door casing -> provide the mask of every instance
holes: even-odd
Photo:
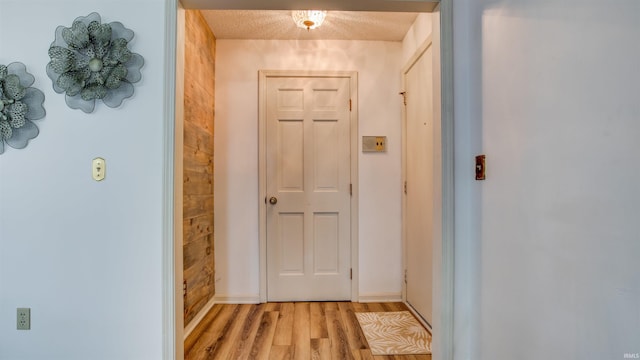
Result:
[[[258,118],[259,124],[258,128],[259,170],[259,222],[260,296],[260,302],[267,302],[267,228],[266,224],[267,206],[265,200],[267,195],[266,146],[266,107],[267,79],[271,77],[341,77],[350,79],[350,97],[351,101],[350,124],[350,173],[352,189],[350,218],[351,216],[351,266],[352,270],[351,293],[351,301],[358,301],[358,160],[358,127],[357,72],[351,71],[299,71],[277,70],[260,70],[259,75],[259,114]]]

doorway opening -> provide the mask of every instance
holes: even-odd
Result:
[[[443,126],[442,133],[443,139],[442,144],[443,190],[443,210],[442,215],[443,229],[443,248],[438,250],[443,254],[442,263],[443,271],[438,282],[441,288],[436,295],[441,298],[439,315],[434,320],[434,325],[442,329],[439,345],[441,358],[449,358],[450,349],[452,345],[449,334],[453,324],[451,319],[453,298],[452,297],[452,267],[453,259],[452,255],[453,223],[452,188],[453,178],[450,170],[452,170],[452,153],[450,147],[452,143],[451,111],[450,76],[451,56],[448,50],[443,48],[442,63],[443,89],[443,114],[441,122]],[[173,282],[174,290],[173,294],[181,294],[179,287],[182,274],[175,268]],[[182,337],[180,325],[172,329],[168,328],[169,333],[175,334],[176,344]],[[449,2],[443,1],[440,7],[440,13],[450,14]],[[172,299],[165,299],[173,310],[179,308],[176,304],[180,300]],[[177,255],[178,244],[174,243],[170,251]],[[441,34],[441,38],[450,37],[451,33]],[[175,311],[176,319],[183,314]],[[450,25],[450,20],[446,20],[446,25],[443,29]],[[180,324],[176,320],[173,324]],[[176,240],[181,239],[177,235]],[[176,199],[176,207],[178,202]]]

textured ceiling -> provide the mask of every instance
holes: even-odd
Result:
[[[291,11],[285,10],[201,10],[205,18],[217,39],[268,39],[289,40],[293,39],[306,40],[331,39],[348,40],[366,40],[401,41],[419,13],[403,12],[363,12],[341,11],[328,11],[325,21],[319,28],[309,31],[297,27],[292,20]]]

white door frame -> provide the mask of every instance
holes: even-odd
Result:
[[[164,95],[163,182],[163,190],[162,265],[162,292],[163,360],[183,360],[183,354],[180,350],[184,341],[182,323],[183,316],[181,306],[182,260],[177,248],[182,246],[182,237],[175,233],[175,176],[176,172],[174,166],[176,133],[175,128],[176,78],[176,58],[177,16],[178,0],[165,0],[166,10],[164,42],[165,42],[164,77],[165,91]],[[442,268],[440,300],[441,304],[439,317],[434,319],[434,325],[439,324],[437,336],[434,340],[434,360],[453,360],[454,343],[453,339],[454,327],[454,239],[454,140],[453,17],[453,0],[441,0],[439,5],[440,19],[441,81],[442,178]],[[351,263],[355,271],[353,285],[357,290],[357,260]],[[354,180],[354,196],[358,194],[358,182]],[[261,284],[261,298],[263,289]]]
[[[442,196],[442,257],[440,285],[441,293],[439,298],[440,304],[440,313],[434,316],[434,325],[439,325],[439,340],[435,340],[434,360],[454,360],[454,277],[455,255],[454,251],[455,233],[454,189],[454,83],[453,0],[441,0],[439,5],[440,19],[440,31],[439,44],[440,55],[441,97],[441,140],[442,182],[441,186]]]
[[[351,229],[350,237],[352,278],[351,285],[351,301],[358,301],[358,151],[358,129],[357,72],[353,71],[314,71],[260,70],[259,75],[258,141],[259,157],[259,225],[260,293],[260,301],[264,303],[267,299],[267,229],[266,224],[267,208],[266,199],[267,195],[266,154],[266,114],[267,79],[274,77],[335,77],[348,78],[350,82],[350,97],[351,101],[350,124],[350,173],[352,189],[350,217]]]
[[[180,182],[176,178],[181,170],[176,170],[176,164],[179,168],[182,163],[175,164],[176,158],[182,154],[177,155],[175,151],[178,147],[176,141],[182,144],[182,133],[176,132],[176,126],[182,122],[181,109],[176,109],[176,102],[180,100],[176,84],[178,51],[177,47],[178,31],[178,0],[165,0],[165,32],[164,36],[165,48],[164,71],[164,109],[163,126],[164,130],[163,147],[163,158],[162,241],[162,339],[163,346],[162,353],[163,360],[184,360],[184,346],[183,302],[181,286],[183,276],[182,241],[182,234],[177,233],[178,229],[176,225],[181,223],[182,205],[176,202],[176,198],[181,199],[182,192],[179,187]]]

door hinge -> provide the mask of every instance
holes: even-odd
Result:
[[[350,278],[352,281],[353,277],[353,270],[351,267],[350,272]]]
[[[407,95],[406,91],[401,91],[403,92],[398,93],[403,96],[403,102],[406,107],[407,104],[407,100],[406,95]]]
[[[352,111],[352,101],[353,100],[349,99],[349,111]]]
[[[350,196],[354,195],[353,194],[353,187],[351,182],[350,184]]]
[[[406,285],[407,283],[407,269],[405,269],[404,276],[404,281]]]
[[[407,193],[407,181],[404,181],[404,189],[403,189],[405,196]]]

